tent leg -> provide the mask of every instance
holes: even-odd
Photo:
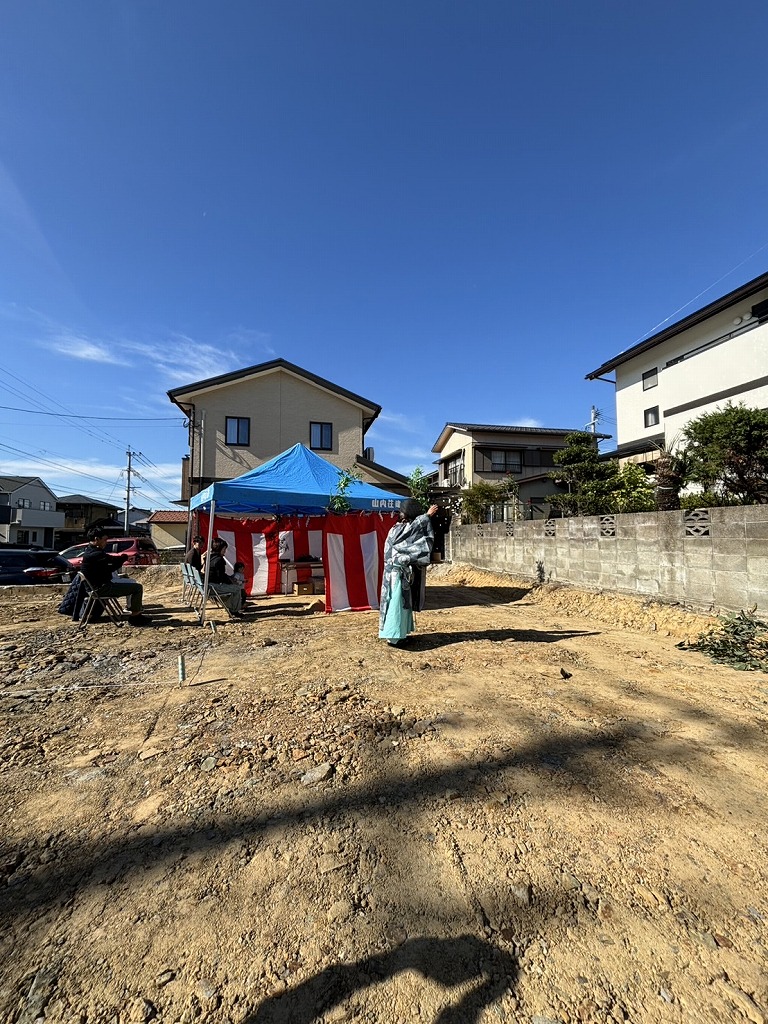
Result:
[[[203,601],[200,610],[199,616],[201,625],[205,623],[210,565],[210,559],[206,556],[206,560],[203,585]],[[206,552],[209,556],[213,537],[214,527],[215,500],[211,499],[209,518],[209,526]]]

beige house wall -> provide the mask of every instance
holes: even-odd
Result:
[[[548,449],[553,452],[563,448],[562,433],[527,435],[517,435],[507,432],[484,432],[473,441],[472,436],[462,432],[455,431],[448,439],[440,454],[441,460],[456,456],[459,452],[463,453],[464,472],[467,486],[483,481],[494,482],[501,480],[505,473],[476,471],[473,447],[526,451]],[[523,466],[521,473],[514,473],[515,480],[521,483],[530,478],[539,477],[552,467]],[[440,466],[440,480],[445,479],[444,464]]]
[[[150,524],[151,537],[159,551],[169,547],[174,547],[185,544],[187,523],[156,523],[154,522]]]
[[[233,478],[254,468],[298,442],[310,447],[310,422],[331,423],[333,430],[331,451],[318,450],[319,455],[341,468],[351,467],[363,449],[363,411],[360,406],[281,369],[260,376],[227,383],[194,395],[197,431],[195,458],[195,476],[220,479]],[[225,445],[226,417],[248,417],[250,421],[250,445],[243,447]]]

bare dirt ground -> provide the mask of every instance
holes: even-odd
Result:
[[[33,586],[0,594],[0,928],[0,1021],[108,1024],[135,1022],[462,1022],[696,1024],[768,1021],[768,882],[766,875],[768,676],[725,668],[674,646],[710,621],[675,608],[510,580],[451,565],[431,570],[427,604],[408,649],[391,649],[376,638],[377,613],[320,614],[305,597],[255,600],[247,620],[201,627],[181,603],[177,569],[150,569],[142,576],[154,625],[146,630],[101,623],[82,630],[55,612],[61,594]],[[179,685],[178,655],[185,655],[187,679]]]

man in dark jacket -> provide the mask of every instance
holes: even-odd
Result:
[[[125,556],[107,554],[104,549],[108,539],[106,532],[96,526],[88,532],[89,546],[84,553],[80,570],[90,585],[104,596],[123,598],[127,599],[129,613],[128,622],[136,626],[143,626],[149,624],[151,620],[142,613],[143,586],[130,578],[114,580],[113,575],[123,563]]]
[[[195,568],[202,574],[202,554],[204,547],[205,541],[203,537],[199,535],[194,537],[192,545],[185,555],[185,563]]]

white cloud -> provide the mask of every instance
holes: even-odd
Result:
[[[380,413],[368,434],[379,433],[384,428],[411,434],[420,433],[423,431],[423,422],[412,415],[400,413],[384,412]]]
[[[60,332],[55,336],[43,344],[45,348],[70,358],[91,362],[122,366],[127,366],[131,363],[112,345],[99,341],[95,341],[84,336],[68,332]]]
[[[499,425],[503,425],[527,427],[539,427],[543,426],[542,422],[534,418],[526,417],[522,417],[509,420],[507,419],[496,421]]]
[[[218,376],[274,355],[273,351],[267,343],[268,336],[262,332],[239,330],[226,335],[223,344],[201,342],[183,334],[172,331],[150,340],[142,340],[117,336],[111,339],[93,338],[67,328],[48,325],[48,339],[39,342],[42,346],[67,358],[113,365],[151,367],[158,373],[165,388]],[[243,355],[242,348],[257,348],[261,350]]]
[[[152,343],[140,342],[125,342],[126,349],[153,365],[166,384],[173,385],[187,383],[226,373],[240,366],[242,361],[236,351],[197,341],[185,335],[177,333],[171,333],[164,338]]]

